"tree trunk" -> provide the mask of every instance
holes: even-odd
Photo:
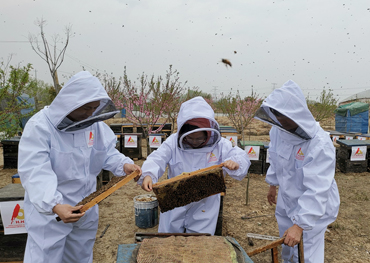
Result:
[[[57,70],[55,70],[53,76],[54,90],[55,88],[56,94],[58,94],[61,88],[60,84],[59,83],[58,77]]]

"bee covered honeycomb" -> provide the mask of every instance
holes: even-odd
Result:
[[[216,168],[210,170],[190,175],[189,173],[185,173],[178,176],[154,185],[153,186],[153,191],[157,198],[162,213],[188,204],[192,202],[195,202],[212,195],[225,191],[226,189],[222,168]]]

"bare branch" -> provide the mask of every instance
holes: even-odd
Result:
[[[44,31],[44,27],[47,21],[41,18],[36,21],[36,25],[40,28],[40,32],[41,38],[43,45],[43,49],[39,44],[38,37],[34,36],[30,34],[29,37],[29,41],[33,50],[34,50],[36,54],[40,56],[47,64],[53,80],[55,90],[58,94],[60,87],[57,75],[57,70],[61,65],[63,63],[66,50],[69,43],[69,39],[71,35],[71,31],[72,25],[66,26],[65,32],[66,36],[66,40],[60,52],[58,52],[57,45],[59,41],[59,35],[52,36],[53,43],[51,46],[48,42]]]

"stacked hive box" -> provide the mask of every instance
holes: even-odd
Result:
[[[141,144],[142,134],[140,133],[121,133],[120,136],[121,153],[125,154],[124,155],[129,157],[133,159],[134,158],[141,159],[142,157],[142,149]],[[136,136],[137,138],[137,146],[135,147],[127,147],[129,146],[125,144],[125,141],[128,136]]]
[[[115,124],[110,124],[110,127],[114,133],[120,133],[121,131],[122,124],[120,123],[113,123]]]
[[[0,214],[0,262],[22,262],[24,254],[27,237],[27,233],[19,234],[12,234],[4,235],[4,227],[2,219]],[[25,191],[21,184],[16,183],[12,183],[0,188],[0,202],[4,202],[17,201],[24,200]]]
[[[144,262],[157,262],[161,263],[168,262],[220,262],[225,263],[230,261],[235,262],[251,263],[253,262],[237,241],[231,237],[216,237],[209,234],[193,233],[135,233],[135,244],[122,244],[118,245],[117,256],[116,262],[124,263],[135,262],[140,262],[140,260],[144,260]],[[212,240],[222,240],[226,241],[227,246],[222,248]],[[227,247],[229,252],[223,253]],[[158,239],[169,239],[166,241],[162,241]],[[146,241],[152,239],[151,244]],[[173,250],[177,255],[171,253]],[[199,238],[199,240],[194,240],[194,238]],[[189,238],[189,241],[183,240]],[[143,257],[145,253],[147,256]]]
[[[220,128],[221,136],[229,140],[232,142],[233,146],[237,146],[241,147],[240,144],[241,135],[239,134],[238,133],[236,129],[231,126],[220,126]],[[235,138],[235,141],[234,141],[230,140],[231,138],[234,140]]]
[[[334,141],[333,138],[335,137],[339,139],[345,139],[345,133],[340,132],[336,131],[331,131],[333,130],[327,132],[329,132],[329,135],[332,140],[333,141]]]
[[[171,123],[166,123],[162,128],[160,131],[157,132],[165,133],[167,137],[171,135],[171,131],[172,125]],[[147,124],[143,123],[142,126],[138,126],[137,129],[137,133],[142,133],[143,135],[143,127],[146,128],[147,126]],[[162,124],[160,123],[156,123],[155,125],[154,123],[152,130],[154,131],[158,129]]]
[[[253,146],[253,148],[259,148],[259,152],[258,157],[257,155],[258,160],[252,160],[251,161],[251,165],[249,169],[249,173],[262,174],[264,173],[263,168],[263,158],[264,146],[263,142],[255,141],[240,141],[241,148],[244,149],[248,146]],[[251,159],[251,153],[247,152],[247,153],[250,158]]]
[[[132,123],[112,123],[114,124],[110,124],[110,127],[114,133],[130,133],[134,132],[134,128],[136,128],[136,126]]]
[[[270,165],[268,158],[268,154],[269,142],[265,141],[267,142],[263,142],[263,174],[266,174],[268,169]]]
[[[5,169],[15,169],[17,168],[18,154],[18,149],[20,138],[21,137],[15,137],[7,140],[2,140],[1,142],[3,146],[4,168]]]
[[[369,111],[369,104],[361,102],[352,102],[352,103],[341,105],[335,110],[335,130],[346,133],[350,132],[354,132],[365,133],[368,131]]]
[[[165,133],[161,133],[159,134],[150,134],[148,138],[147,149],[148,156],[151,152],[152,152],[158,148],[159,147],[151,147],[151,143],[150,141],[153,137],[151,136],[157,136],[161,137],[161,141],[160,144],[162,144],[165,140],[167,136],[167,134]]]
[[[166,123],[163,127],[160,132],[163,133],[167,134],[166,135],[166,137],[169,137],[171,134],[172,124],[170,123]],[[157,126],[154,126],[155,129]]]
[[[338,149],[336,159],[338,168],[344,173],[351,172],[358,173],[365,172],[368,170],[369,162],[369,157],[370,141],[368,140],[359,140],[355,139],[353,140],[338,140],[337,142],[340,146]],[[356,147],[357,146],[366,146],[367,150],[365,160],[361,160],[351,161],[352,147]]]
[[[144,239],[141,244],[137,254],[137,263],[160,262],[193,262],[224,263],[231,262],[229,263],[239,262],[236,252],[233,246],[225,237],[205,236],[184,237],[180,236],[173,236],[166,238],[158,238]]]
[[[366,140],[370,140],[370,134],[359,134],[361,135],[357,135],[357,139]]]

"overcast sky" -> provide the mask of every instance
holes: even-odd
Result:
[[[180,72],[180,81],[187,81],[190,88],[196,86],[201,90],[214,95],[239,90],[243,96],[249,95],[253,89],[261,96],[266,96],[275,88],[279,87],[287,80],[291,79],[300,85],[305,95],[313,99],[319,95],[324,87],[332,90],[339,100],[370,88],[370,2],[366,0],[306,0],[278,0],[272,1],[260,0],[64,0],[1,0],[0,11],[0,57],[3,61],[13,53],[12,65],[32,63],[34,67],[33,76],[37,71],[37,78],[52,83],[47,64],[32,50],[28,40],[29,34],[39,35],[39,28],[34,21],[42,18],[47,21],[45,32],[50,42],[53,35],[58,34],[64,40],[64,28],[71,24],[74,35],[70,40],[64,61],[59,70],[60,82],[66,82],[70,76],[84,68],[93,73],[97,71],[112,74],[117,77],[122,75],[125,65],[130,79],[135,79],[143,72],[148,75],[164,76],[170,65]],[[221,61],[222,57],[231,61],[233,67],[227,68]]]

